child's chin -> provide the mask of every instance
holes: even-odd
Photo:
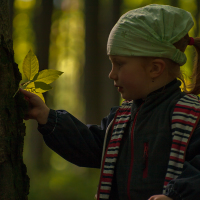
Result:
[[[142,99],[140,97],[134,96],[130,96],[121,94],[121,97],[126,100],[133,100]]]
[[[135,100],[133,99],[129,96],[121,94],[122,99],[129,100]]]

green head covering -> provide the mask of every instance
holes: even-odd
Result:
[[[107,46],[107,55],[132,56],[140,56],[161,57],[168,58],[172,60],[181,65],[186,63],[187,59],[184,53],[174,47],[176,46],[172,45],[185,36],[194,24],[193,19],[190,13],[182,9],[166,5],[161,5],[153,4],[130,11],[121,16],[121,17],[113,28],[109,36]]]

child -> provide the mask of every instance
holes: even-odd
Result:
[[[112,30],[109,37],[107,47],[109,58],[112,64],[112,69],[109,75],[123,98],[127,100],[121,106],[112,108],[110,114],[102,120],[101,127],[96,125],[86,126],[66,111],[56,111],[48,108],[39,97],[26,91],[20,90],[28,99],[31,106],[26,119],[36,119],[39,124],[39,130],[42,134],[47,145],[65,159],[79,166],[101,168],[101,176],[98,190],[97,199],[124,200],[200,200],[200,131],[198,122],[200,107],[198,97],[194,95],[188,95],[180,90],[181,83],[177,78],[183,80],[180,71],[180,66],[186,63],[186,57],[184,52],[188,44],[194,45],[198,53],[200,49],[200,38],[193,39],[188,36],[188,32],[194,24],[191,14],[181,9],[165,5],[149,5],[128,12],[121,17]],[[191,93],[196,94],[200,93],[200,85],[198,77],[199,63],[198,58],[195,70],[194,83]],[[186,114],[180,113],[185,109]]]

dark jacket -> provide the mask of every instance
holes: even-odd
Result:
[[[130,179],[131,200],[146,200],[151,196],[157,194],[162,194],[163,184],[168,163],[172,140],[171,129],[171,120],[174,106],[180,98],[184,96],[179,87],[180,81],[174,81],[166,86],[148,95],[145,101],[141,100],[134,101],[132,108],[132,116],[123,138],[115,169],[114,177],[110,199],[118,200],[128,200],[127,191],[127,187],[128,179]],[[114,106],[111,110],[110,114],[102,120],[101,126],[93,125],[86,126],[66,111],[57,111],[51,110],[49,116],[47,124],[43,126],[39,126],[39,130],[43,135],[45,141],[48,146],[64,158],[69,161],[79,166],[99,168],[101,163],[101,156],[106,128],[115,115],[118,108]],[[200,130],[198,125],[191,139],[187,150],[183,173],[177,179],[170,182],[167,188],[167,195],[175,200],[196,200],[200,198]],[[134,133],[133,142],[131,139],[131,130],[135,113],[139,110],[134,128]],[[148,157],[145,156],[145,148],[148,144]],[[130,168],[131,158],[133,161],[133,167],[130,175]],[[111,130],[107,138],[107,144],[111,136]],[[130,151],[132,147],[133,152]]]

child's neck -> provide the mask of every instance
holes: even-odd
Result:
[[[149,94],[155,91],[160,89],[161,88],[162,88],[171,82],[175,79],[176,79],[175,77],[171,77],[168,75],[166,76],[161,76],[157,78],[152,82],[150,83],[149,88],[150,89]]]

